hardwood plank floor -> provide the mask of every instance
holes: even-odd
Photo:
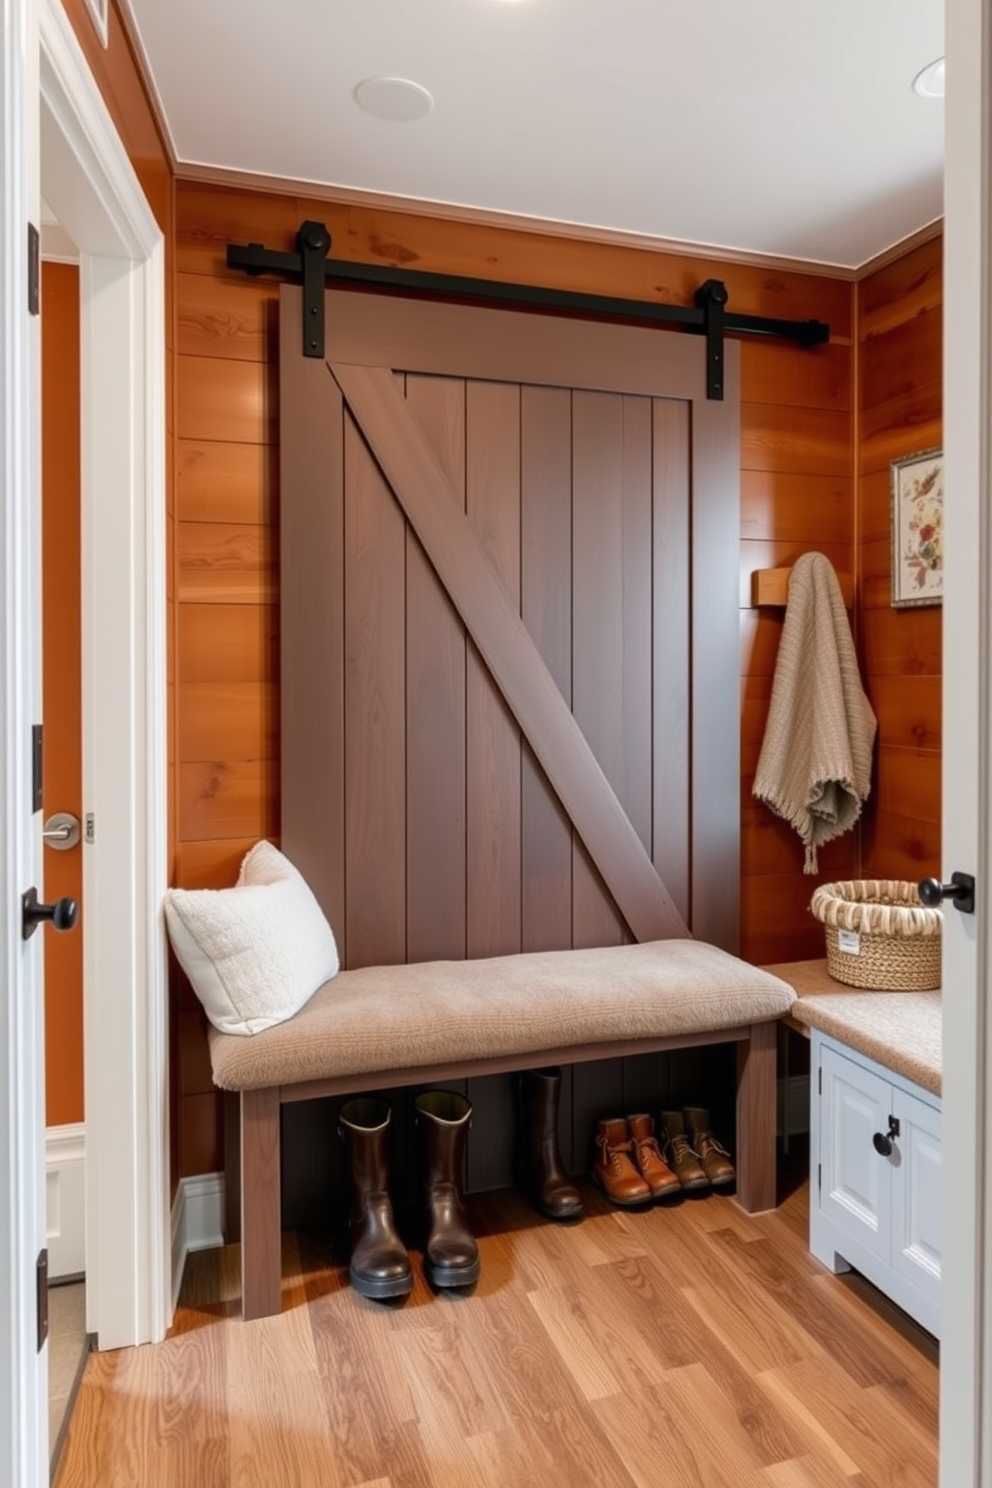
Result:
[[[513,1190],[471,1198],[468,1206],[482,1256],[482,1275],[471,1295],[431,1293],[414,1252],[415,1291],[401,1303],[369,1303],[350,1289],[339,1239],[285,1232],[282,1316],[246,1324],[239,1320],[236,1247],[191,1255],[173,1331],[162,1345],[90,1355],[63,1450],[55,1488],[456,1488],[856,1488],[934,1488],[937,1482],[938,1346],[861,1278],[830,1276],[806,1250],[808,1187],[803,1182],[772,1213],[748,1217],[731,1198],[714,1194],[642,1211],[617,1210],[588,1188],[585,1220],[570,1228],[540,1220]]]

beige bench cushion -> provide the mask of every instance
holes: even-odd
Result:
[[[214,1082],[223,1089],[246,1090],[387,1070],[456,1063],[591,1044],[693,1034],[740,1027],[776,1018],[790,1010],[796,994],[785,982],[709,944],[691,940],[670,940],[607,948],[527,953],[496,958],[372,967],[342,971],[288,1021],[247,1038],[209,1030]]]

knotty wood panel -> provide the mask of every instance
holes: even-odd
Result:
[[[795,475],[788,471],[768,470],[743,470],[741,477],[741,536],[748,539],[799,543],[804,546],[839,545],[851,541],[853,498],[853,481],[849,473],[843,476]]]
[[[741,467],[745,470],[770,470],[802,474],[847,477],[850,472],[851,415],[844,410],[808,408],[797,409],[779,404],[761,403],[745,400],[741,407]]]
[[[861,442],[859,452],[860,599],[866,686],[878,719],[874,792],[865,809],[863,870],[879,877],[915,878],[939,872],[942,611],[939,606],[891,608],[891,460],[941,443],[942,240],[937,237],[871,276],[858,287],[859,306]]]
[[[203,682],[226,681],[259,683],[278,674],[278,647],[279,625],[278,607],[273,604],[204,604],[188,603],[179,607],[177,652],[176,663],[186,682]]]
[[[272,760],[228,762],[215,761],[181,765],[179,769],[179,826],[184,841],[245,837],[255,840],[271,835],[277,825],[273,808],[278,769]]]
[[[178,357],[177,432],[181,438],[212,441],[233,441],[249,444],[278,443],[276,378],[266,364],[201,356]]]
[[[278,521],[276,453],[270,447],[259,443],[241,444],[208,440],[180,439],[176,441],[178,474],[177,481],[178,515],[182,521],[226,522],[275,527]]]
[[[246,602],[261,606],[271,604],[277,594],[276,570],[277,560],[271,530],[267,527],[228,523],[180,522],[177,527],[176,566],[177,593],[180,602],[195,604],[210,603],[241,604]]]

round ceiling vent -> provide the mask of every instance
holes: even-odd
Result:
[[[397,122],[410,122],[430,112],[434,102],[432,95],[424,87],[407,79],[391,77],[372,77],[364,80],[355,87],[355,98],[359,105],[367,112],[377,117]]]

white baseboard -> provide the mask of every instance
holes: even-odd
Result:
[[[46,1202],[48,1265],[49,1278],[53,1280],[83,1274],[86,1268],[85,1247],[85,1144],[86,1130],[83,1122],[47,1128],[45,1137],[46,1155]]]
[[[807,1073],[778,1080],[777,1097],[777,1130],[779,1135],[788,1136],[804,1134],[810,1131],[810,1078]]]
[[[172,1302],[174,1310],[177,1303],[187,1256],[194,1251],[222,1246],[224,1242],[225,1182],[223,1173],[214,1173],[180,1179],[172,1210]]]

